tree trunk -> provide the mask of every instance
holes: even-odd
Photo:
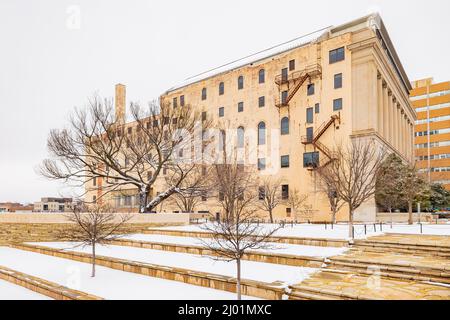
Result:
[[[91,277],[95,277],[96,269],[95,271],[96,261],[95,245],[95,241],[92,245],[92,270]]]
[[[145,213],[146,211],[146,206],[148,198],[148,194],[147,189],[146,187],[142,188],[141,188],[139,192],[139,208],[140,206],[139,212],[141,213]]]
[[[239,257],[236,261],[237,267],[237,279],[236,288],[237,296],[237,300],[241,300],[241,262]]]
[[[412,204],[413,204],[412,201],[408,201],[408,224],[411,225],[413,224],[413,219]]]
[[[391,221],[391,230],[393,226],[393,221],[392,208],[390,207],[389,209]]]
[[[332,212],[332,224],[336,224],[336,212],[334,209]]]
[[[353,210],[351,209],[349,209],[349,237],[352,239],[354,239],[353,224]]]
[[[269,210],[270,223],[271,222],[273,225],[273,215],[272,210]]]

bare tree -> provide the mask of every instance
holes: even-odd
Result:
[[[273,217],[273,212],[276,207],[283,203],[281,191],[281,179],[275,179],[268,177],[262,179],[262,184],[258,187],[259,193],[259,200],[257,204],[259,209],[268,213],[269,214],[270,222],[272,223],[274,222]]]
[[[41,174],[50,179],[73,183],[77,186],[83,186],[88,193],[90,186],[102,183],[102,195],[96,200],[101,202],[103,197],[112,192],[126,189],[135,188],[139,194],[140,212],[149,212],[173,194],[189,187],[181,184],[199,164],[191,154],[192,146],[192,137],[196,132],[209,127],[210,121],[201,119],[201,115],[190,106],[174,107],[164,102],[151,102],[147,111],[136,104],[131,105],[132,123],[123,124],[115,119],[112,102],[95,97],[90,100],[86,110],[76,109],[70,119],[69,128],[61,130],[52,130],[47,143],[51,158],[45,160],[41,166]],[[151,193],[152,187],[159,177],[164,177],[165,189],[152,198]]]
[[[306,204],[308,199],[308,195],[306,194],[301,194],[297,189],[293,189],[289,191],[289,195],[288,198],[283,202],[289,207],[290,207],[293,212],[295,218],[297,219],[298,215],[299,215],[307,211],[308,207]]]
[[[79,246],[92,246],[92,272],[91,276],[95,278],[96,256],[96,245],[101,244],[108,243],[108,241],[119,238],[124,231],[126,231],[125,225],[132,217],[132,215],[119,215],[111,212],[111,207],[104,205],[92,205],[88,206],[82,206],[82,210],[76,209],[71,213],[66,215],[67,219],[72,223],[70,227],[62,232],[59,237],[64,239],[68,239],[71,241],[80,242]]]
[[[331,171],[331,166],[327,166],[320,169],[321,172],[319,181],[320,183],[320,188],[327,198],[328,202],[330,206],[331,216],[331,221],[334,225],[336,222],[336,216],[338,211],[344,206],[345,202],[341,196],[336,190],[336,186],[333,179],[332,180],[333,174]]]
[[[348,205],[349,215],[349,237],[354,238],[353,229],[354,212],[365,202],[374,197],[376,189],[376,181],[380,166],[385,157],[385,151],[372,140],[360,141],[362,140],[353,140],[346,148],[338,147],[335,153],[336,159],[326,166],[318,168],[317,172],[323,184],[327,184]]]
[[[171,202],[175,204],[181,211],[186,212],[193,212],[197,206],[199,202],[201,202],[203,197],[207,196],[210,186],[210,174],[211,166],[203,166],[195,169],[191,173],[181,184],[180,191],[175,193],[171,198]]]
[[[212,170],[212,180],[215,187],[213,191],[217,198],[218,203],[222,209],[222,217],[217,221],[201,226],[206,231],[212,233],[212,238],[202,240],[204,246],[211,250],[215,255],[214,259],[229,261],[236,261],[236,275],[237,282],[236,286],[237,300],[241,300],[241,261],[244,254],[251,249],[271,249],[275,247],[267,242],[274,232],[278,231],[278,227],[266,229],[262,226],[259,226],[253,222],[258,215],[256,203],[258,198],[256,190],[258,186],[257,182],[255,169],[237,163],[234,158],[228,159],[224,155],[224,162],[220,164],[214,164]]]

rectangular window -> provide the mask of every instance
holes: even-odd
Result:
[[[258,170],[263,171],[261,170],[265,170],[266,166],[266,159],[264,158],[259,158],[258,161]]]
[[[288,80],[288,68],[284,68],[282,69],[281,78],[283,82],[284,82]]]
[[[180,105],[182,108],[185,104],[185,99],[184,95],[181,95],[180,98]]]
[[[288,95],[288,91],[283,91],[281,96],[281,100],[282,104],[286,104]]]
[[[329,63],[331,64],[336,62],[343,61],[345,58],[345,52],[344,47],[342,47],[337,49],[329,51]]]
[[[127,130],[127,131],[129,135],[132,134],[132,127],[128,127]]]
[[[342,73],[341,73],[334,75],[334,89],[337,89],[342,88]]]
[[[178,105],[177,101],[177,97],[176,97],[174,98],[173,99],[173,106],[175,109]]]
[[[295,60],[290,60],[289,63],[289,69],[290,71],[295,70]]]
[[[306,129],[307,141],[310,142],[312,142],[313,138],[313,127],[309,127],[307,128]]]
[[[283,155],[285,156],[281,156],[281,168],[289,168],[289,155]]]
[[[159,123],[158,120],[154,120],[153,123],[153,127],[158,127]]]
[[[238,105],[238,112],[243,112],[244,110],[244,103],[243,102],[239,102]]]
[[[281,187],[282,195],[282,199],[285,200],[289,199],[289,185],[282,185]]]
[[[338,99],[333,100],[333,111],[335,111],[342,110],[343,106],[343,102],[342,98]]]
[[[265,191],[264,187],[259,187],[258,190],[258,199],[260,200],[264,200],[265,196]]]
[[[208,89],[204,88],[202,89],[202,93],[201,97],[202,95],[202,100],[206,100],[207,98],[207,90]]]
[[[258,105],[260,108],[265,106],[265,97],[263,96],[261,97],[259,97],[258,101]]]
[[[321,104],[317,103],[315,105],[315,112],[317,115],[320,111],[320,105]]]
[[[304,153],[303,156],[303,167],[317,167],[319,163],[319,152],[310,152],[308,153]]]
[[[219,117],[224,117],[224,107],[220,107],[219,110]]]
[[[315,87],[313,83],[312,84],[308,84],[307,89],[307,95],[309,96],[314,95],[315,91]]]
[[[207,117],[207,112],[205,111],[203,112],[202,113],[202,121],[206,121]]]
[[[306,111],[306,121],[308,124],[312,124],[313,122],[313,108],[311,107],[312,108],[307,108]]]
[[[96,186],[97,184],[97,180],[95,176],[93,179],[93,186]]]

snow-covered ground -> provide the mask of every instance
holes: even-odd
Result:
[[[209,257],[191,254],[179,253],[156,250],[110,245],[112,246],[96,246],[96,254],[106,256],[147,263],[187,269],[232,277],[236,277],[236,265],[234,262],[218,261],[214,260]],[[281,282],[287,285],[299,283],[318,270],[313,268],[297,267],[276,264],[255,262],[251,261],[242,261],[242,278],[270,283],[277,281]],[[34,243],[38,245],[54,248],[80,252],[91,253],[91,247],[75,247],[77,243],[63,242],[51,242],[49,243]]]
[[[276,231],[275,236],[279,236],[315,238],[340,239],[349,239],[348,234],[349,232],[348,225],[344,224],[335,224],[331,230],[331,225],[317,224],[299,224],[291,226],[290,224],[286,224],[285,227]],[[372,236],[379,235],[386,233],[395,233],[420,234],[420,225],[418,224],[411,225],[399,224],[393,224],[392,229],[389,224],[383,224],[381,233],[379,224],[375,224],[375,230],[373,224],[367,224],[366,227],[362,224],[354,225],[355,229],[355,238],[362,239]],[[423,234],[434,235],[450,235],[450,225],[422,224],[422,230]],[[206,232],[201,225],[191,224],[193,225],[179,226],[171,226],[158,228],[158,229],[169,230],[178,230],[187,231]],[[276,224],[260,224],[265,228],[270,228],[279,227]]]
[[[197,300],[235,299],[236,295],[232,293],[193,285],[126,272],[98,266],[95,279],[90,277],[91,268],[90,264],[40,254],[6,247],[0,247],[0,265],[68,287],[108,299],[161,300],[179,300],[187,298]],[[9,295],[10,289],[0,282],[0,300]],[[20,299],[19,294],[11,295],[12,298]],[[254,299],[256,298],[245,296],[244,299]]]
[[[337,248],[331,247],[321,247],[315,246],[297,245],[278,243],[269,243],[273,248],[269,250],[265,249],[258,249],[253,251],[265,252],[277,254],[284,254],[315,257],[323,257],[323,258],[342,254],[349,249],[346,247]],[[202,246],[205,243],[201,241],[209,241],[208,237],[201,240],[199,238],[189,237],[182,237],[161,235],[141,234],[125,235],[123,239],[161,243]]]
[[[0,300],[53,300],[46,296],[25,288],[21,286],[2,280],[0,280]]]

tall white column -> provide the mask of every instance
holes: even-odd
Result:
[[[377,101],[378,111],[378,132],[380,136],[384,137],[384,114],[383,116],[384,107],[383,102],[384,104],[383,95],[383,81],[380,74],[378,74],[377,81]]]
[[[389,122],[389,109],[388,98],[389,98],[388,94],[388,90],[386,82],[383,82],[383,119],[384,137],[388,142],[389,140],[389,127],[390,129]]]
[[[394,138],[394,134],[395,130],[394,125],[394,110],[392,92],[391,90],[388,90],[388,99],[389,127],[389,136],[388,141],[389,141],[391,145],[395,145]]]

